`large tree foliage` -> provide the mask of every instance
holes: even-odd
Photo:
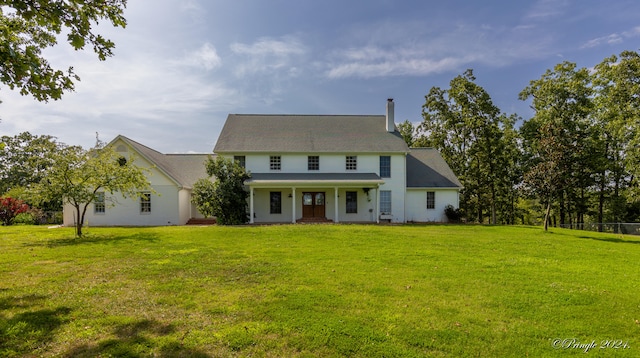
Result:
[[[233,225],[244,224],[248,222],[247,207],[247,201],[249,194],[244,187],[244,182],[251,177],[240,164],[232,160],[221,157],[215,159],[209,158],[206,164],[207,174],[215,179],[212,183],[209,179],[202,179],[196,183],[194,187],[192,200],[203,214],[209,216],[215,216],[218,223],[224,225]]]
[[[500,215],[503,222],[511,222],[514,216],[508,213],[508,202],[515,203],[509,196],[514,195],[515,166],[514,151],[515,141],[513,128],[516,117],[502,114],[499,108],[494,105],[488,93],[480,86],[476,84],[472,70],[467,70],[464,74],[456,77],[450,83],[450,89],[443,89],[434,86],[425,97],[426,101],[423,107],[424,122],[419,127],[424,137],[417,139],[417,143],[429,145],[439,149],[444,158],[458,176],[464,187],[460,203],[463,214],[469,219],[483,222],[485,213],[489,213],[491,223],[496,223]]]
[[[55,198],[61,198],[75,209],[76,235],[81,237],[86,212],[90,204],[95,201],[100,192],[111,194],[117,193],[125,197],[138,197],[143,190],[148,190],[150,186],[145,170],[135,165],[134,158],[130,157],[126,160],[112,148],[109,146],[87,150],[77,146],[62,147],[56,152],[54,165],[50,168],[45,177],[33,190],[44,200],[51,200]]]
[[[70,45],[77,50],[84,49],[88,44],[102,61],[113,54],[114,43],[101,35],[94,32],[93,28],[102,20],[106,20],[116,27],[126,27],[126,21],[122,14],[128,0],[98,0],[94,1],[76,0],[0,0],[0,80],[11,89],[17,88],[23,96],[29,94],[39,101],[55,100],[60,99],[64,91],[74,90],[74,81],[80,80],[71,67],[65,70],[56,69],[42,56],[42,51],[57,44],[58,36],[64,32]]]
[[[600,222],[605,221],[621,222],[626,220],[627,203],[629,199],[638,198],[638,177],[640,173],[640,118],[640,54],[630,51],[624,51],[618,56],[611,56],[596,66],[593,75],[593,84],[597,95],[595,96],[596,110],[595,119],[599,133],[601,153],[598,181],[599,185],[599,212]],[[609,208],[605,217],[605,206]]]
[[[592,127],[590,120],[593,105],[589,71],[585,68],[577,69],[574,63],[564,62],[555,66],[553,70],[548,70],[537,80],[533,80],[520,94],[520,99],[525,100],[532,98],[532,107],[536,114],[524,124],[523,136],[529,156],[529,161],[525,176],[525,183],[547,206],[545,221],[546,228],[551,206],[557,201],[559,207],[561,224],[565,224],[567,213],[576,212],[580,221],[585,213],[586,199],[585,193],[593,183],[594,162],[593,157],[594,144],[590,139]]]
[[[1,136],[0,141],[3,145],[0,148],[0,195],[12,189],[29,186],[31,184],[39,182],[44,176],[48,168],[52,166],[54,162],[54,154],[61,144],[58,143],[54,137],[47,135],[34,135],[28,132],[24,132],[14,136]]]

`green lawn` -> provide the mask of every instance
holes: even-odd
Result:
[[[306,356],[414,357],[431,356],[530,357],[549,356],[596,356],[640,356],[640,238],[560,229],[545,234],[540,228],[519,227],[451,226],[288,225],[243,227],[90,228],[83,239],[73,239],[73,230],[23,226],[0,227],[0,356],[162,356],[268,356],[273,357]]]

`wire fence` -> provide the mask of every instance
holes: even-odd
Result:
[[[624,234],[627,235],[640,235],[640,223],[582,223],[578,224],[570,224],[560,225],[560,227],[574,229],[603,232]]]

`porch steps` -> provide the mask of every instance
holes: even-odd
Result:
[[[315,217],[311,217],[313,218],[302,218],[297,220],[296,222],[302,224],[312,224],[329,223],[333,223],[333,220],[332,220],[325,218]]]
[[[216,223],[216,219],[214,218],[190,218],[186,224],[187,225],[215,225]]]

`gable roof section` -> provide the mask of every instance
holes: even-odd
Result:
[[[205,162],[209,156],[214,156],[207,154],[164,154],[135,141],[122,135],[118,135],[110,144],[114,143],[119,139],[125,142],[141,156],[151,163],[177,185],[186,188],[191,188],[198,179],[208,177],[205,166]]]
[[[370,152],[385,153],[406,153],[410,150],[398,132],[389,133],[386,129],[386,117],[381,115],[276,115],[236,114],[230,114],[227,119],[214,149],[214,153],[249,153],[253,152],[286,153],[366,153]]]
[[[411,152],[407,156],[406,160],[407,174],[407,188],[455,188],[460,189],[463,187],[461,183],[437,150],[433,148],[411,148]]]

